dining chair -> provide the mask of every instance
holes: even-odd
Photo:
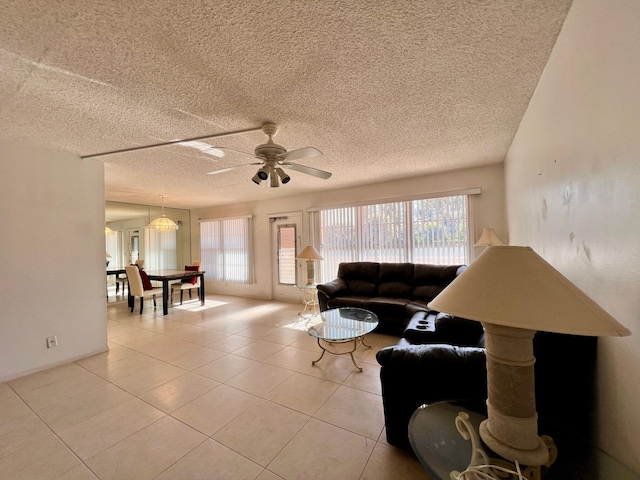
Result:
[[[126,287],[128,283],[127,276],[121,277],[118,275],[115,280],[116,284],[116,294],[118,294],[120,284],[122,284],[122,295],[125,295],[125,287]],[[143,268],[144,263],[144,259],[140,259],[135,262],[135,265],[137,265],[141,268]]]
[[[131,312],[133,312],[135,300],[135,297],[140,297],[140,315],[143,311],[144,298],[153,297],[154,310],[156,307],[156,294],[162,294],[163,289],[160,287],[153,287],[150,289],[145,290],[143,285],[140,268],[135,265],[130,265],[125,267],[128,281],[130,295],[132,296],[131,306]]]
[[[184,304],[183,303],[183,294],[186,289],[189,293],[189,298],[191,298],[191,292],[194,288],[200,296],[200,277],[196,277],[192,279],[187,279],[171,284],[171,303],[173,303],[173,294],[174,290],[178,290],[180,293],[180,305]],[[185,266],[185,270],[194,271],[199,271],[201,263],[200,261],[193,261],[191,266]]]

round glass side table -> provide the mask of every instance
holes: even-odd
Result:
[[[412,448],[427,471],[437,480],[455,480],[458,473],[463,471],[471,465],[486,462],[515,470],[515,466],[501,458],[484,445],[477,434],[479,425],[486,417],[481,402],[437,402],[419,407],[412,416],[409,425],[409,437]],[[541,435],[550,437],[553,446],[551,457],[553,461],[551,465],[541,467],[538,472],[530,471],[523,477],[529,480],[541,479],[549,480],[640,480],[639,476],[608,454],[569,431],[559,426],[540,422],[538,431]],[[517,479],[518,476],[500,475],[496,473],[494,479]],[[486,456],[479,452],[478,448],[482,450]],[[525,466],[521,470],[525,475]]]

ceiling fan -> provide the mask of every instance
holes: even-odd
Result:
[[[256,146],[253,154],[222,147],[212,147],[208,153],[220,157],[225,157],[228,153],[249,156],[260,161],[242,164],[209,172],[209,175],[224,173],[234,169],[250,165],[261,165],[251,180],[258,185],[265,180],[270,179],[270,187],[279,187],[279,179],[284,185],[290,181],[290,176],[282,169],[285,168],[323,179],[329,179],[332,173],[291,162],[297,160],[321,156],[322,152],[312,146],[289,151],[283,147],[273,142],[272,137],[276,135],[278,128],[275,123],[266,123],[262,125],[262,130],[269,138],[267,143]]]

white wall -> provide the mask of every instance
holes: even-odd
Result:
[[[256,285],[235,285],[207,284],[207,291],[225,294],[246,296],[271,299],[271,251],[269,215],[282,213],[303,212],[303,243],[308,245],[310,236],[308,208],[357,202],[450,191],[479,187],[483,190],[481,194],[472,196],[470,204],[474,222],[475,238],[478,238],[483,228],[494,227],[499,237],[506,241],[504,210],[504,180],[502,164],[487,167],[462,170],[434,175],[345,189],[327,191],[266,201],[207,208],[192,211],[192,256],[199,259],[199,218],[217,218],[252,214],[254,219],[254,243],[256,263]],[[254,188],[269,188],[264,185],[260,186]]]
[[[103,163],[93,160],[83,160],[71,155],[0,143],[0,297],[0,382],[107,349],[104,232],[104,184]],[[60,346],[47,350],[45,338],[56,335]]]
[[[640,474],[640,347],[640,172],[640,3],[636,0],[579,0],[574,3],[505,161],[507,220],[511,244],[531,246],[623,324],[632,331],[632,336],[623,338],[600,338],[598,356],[598,381],[597,444]]]

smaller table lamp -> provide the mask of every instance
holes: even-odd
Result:
[[[594,336],[627,336],[630,332],[529,247],[489,246],[468,268],[428,304],[429,308],[464,318],[481,321],[486,333],[486,349],[488,396],[487,402],[488,418],[480,425],[480,438],[496,453],[509,460],[530,466],[538,466],[547,463],[550,452],[537,432],[537,414],[535,404],[533,338],[537,330],[567,334]]]
[[[505,245],[500,239],[495,232],[494,228],[483,228],[482,233],[480,237],[474,246],[484,246],[501,245]]]
[[[309,245],[296,257],[299,259],[307,259],[307,285],[311,285],[315,283],[315,271],[314,264],[315,260],[322,260],[323,258],[317,250],[313,246]]]

